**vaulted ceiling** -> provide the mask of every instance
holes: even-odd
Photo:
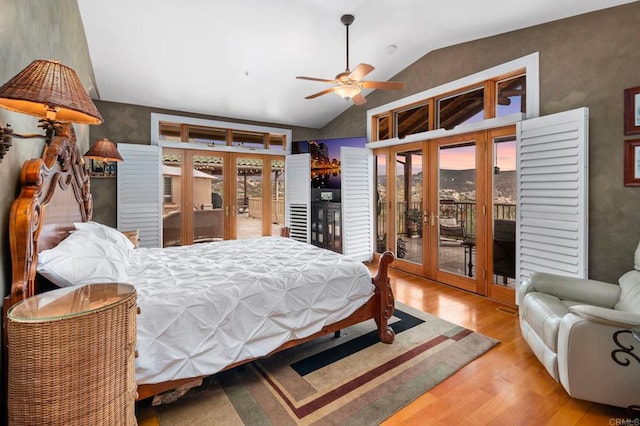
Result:
[[[339,21],[344,13],[354,14],[355,20],[349,27],[349,65],[352,70],[361,62],[375,67],[366,80],[386,81],[432,50],[567,17],[631,2],[627,0],[532,0],[528,1],[496,0],[226,0],[78,0],[95,75],[97,90],[101,100],[171,109],[226,117],[320,128],[354,104],[332,93],[310,100],[303,97],[330,87],[326,83],[297,80],[296,75],[332,79],[346,68],[345,26]],[[366,103],[355,108],[368,108]]]

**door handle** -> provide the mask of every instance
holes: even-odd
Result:
[[[432,212],[431,215],[431,226],[435,226],[436,224],[437,219],[439,219],[439,216],[434,212]]]

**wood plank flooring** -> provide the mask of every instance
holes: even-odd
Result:
[[[633,421],[622,423],[629,418],[624,409],[574,399],[568,396],[561,385],[553,380],[531,351],[521,335],[516,308],[498,303],[474,294],[439,284],[405,273],[392,270],[390,276],[396,300],[449,321],[500,340],[500,344],[453,375],[384,422],[383,426],[402,425],[556,425],[605,425],[640,424]]]
[[[501,343],[410,404],[383,423],[384,426],[407,425],[510,425],[604,425],[639,425],[639,421],[629,420],[624,409],[573,399],[568,396],[561,385],[553,380],[535,357],[521,336],[516,308],[492,301],[474,294],[439,284],[402,272],[391,270],[390,277],[396,300],[449,321],[500,340]],[[148,408],[138,412],[139,426],[150,426],[159,424],[154,409]]]

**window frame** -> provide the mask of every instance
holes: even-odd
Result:
[[[367,148],[376,148],[420,141],[474,131],[503,126],[539,116],[539,52],[531,54],[462,78],[371,109],[367,111]],[[516,113],[499,117],[487,118],[487,105],[485,105],[485,119],[477,122],[459,125],[450,130],[442,129],[434,129],[434,121],[430,120],[430,131],[408,135],[401,139],[396,136],[396,129],[392,128],[389,132],[390,138],[382,140],[377,140],[377,121],[380,116],[390,113],[392,118],[395,110],[401,110],[413,105],[431,101],[430,113],[435,112],[434,99],[463,92],[471,87],[485,86],[485,104],[492,102],[495,97],[495,83],[504,79],[512,78],[520,74],[525,75],[526,81],[526,113]]]
[[[276,155],[286,155],[291,154],[292,130],[290,129],[221,121],[191,117],[156,113],[151,113],[151,145],[157,145],[165,147],[172,146],[185,148],[185,145],[190,145],[194,148],[199,149],[210,149],[231,152],[251,152]],[[166,141],[160,140],[160,123],[166,122],[179,124],[183,126],[208,127],[227,131],[227,145],[217,144],[212,146],[208,144],[199,142],[188,142]],[[234,132],[258,134],[262,134],[265,141],[264,148],[250,147],[244,147],[231,144],[231,136]],[[283,145],[276,144],[272,149],[269,143],[273,134],[282,137]]]

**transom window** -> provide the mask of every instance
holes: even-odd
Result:
[[[375,140],[383,140],[395,137],[402,139],[409,135],[436,129],[444,129],[449,130],[461,124],[477,122],[485,119],[507,115],[517,112],[526,113],[526,75],[520,73],[516,75],[510,75],[504,78],[487,80],[483,84],[434,97],[408,107],[403,107],[374,116],[374,124],[377,131],[374,135]],[[430,107],[434,103],[436,120],[433,124],[430,119]],[[388,126],[390,116],[393,117],[393,129]],[[496,100],[494,104],[486,101],[492,97]]]
[[[516,77],[499,81],[496,84],[496,90],[497,94],[496,101],[496,117],[504,116],[519,112],[526,113],[526,76],[522,75]]]
[[[423,132],[429,130],[429,103],[411,107],[407,109],[396,111],[394,114],[397,132],[397,136],[402,139],[408,135]]]
[[[290,149],[288,142],[291,138],[291,131],[287,129],[274,128],[261,126],[177,116],[158,114],[153,113],[151,118],[152,134],[152,144],[171,143],[187,143],[200,144],[229,150],[240,149],[266,151],[279,155],[286,154]]]
[[[188,126],[188,142],[205,143],[212,145],[226,145],[227,134],[227,130],[223,129],[201,126]],[[161,136],[163,127],[161,123]]]
[[[437,99],[438,123],[437,128],[451,129],[460,124],[480,121],[485,118],[485,100],[484,87],[457,94]]]
[[[389,103],[367,111],[368,122],[367,129],[368,143],[376,143],[373,147],[388,146],[388,144],[407,143],[420,140],[424,137],[431,138],[430,134],[422,135],[437,130],[450,130],[457,133],[456,127],[465,124],[459,131],[466,131],[468,124],[474,124],[468,128],[483,129],[487,120],[486,126],[510,124],[523,119],[537,117],[539,113],[539,76],[538,53],[528,55],[494,67]],[[500,120],[492,120],[501,117],[505,117]]]

